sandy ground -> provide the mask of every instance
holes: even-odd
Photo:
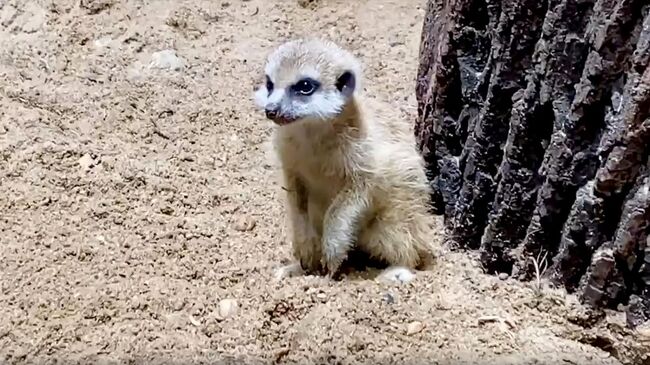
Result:
[[[290,258],[280,191],[264,149],[272,126],[253,108],[252,91],[262,79],[262,65],[267,52],[284,39],[310,34],[332,38],[357,53],[366,65],[367,91],[396,107],[404,118],[415,119],[414,83],[424,0],[324,1],[301,6],[294,0],[209,1],[129,0],[0,1],[0,358],[9,363],[99,362],[106,361],[193,363],[214,361],[249,362],[389,363],[616,364],[633,360],[649,339],[624,329],[621,315],[598,316],[580,307],[572,296],[483,275],[471,256],[443,251],[438,266],[407,286],[395,287],[360,278],[334,282],[318,277],[293,278],[277,284],[271,281],[274,269]]]

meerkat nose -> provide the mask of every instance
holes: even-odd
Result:
[[[266,117],[269,119],[276,119],[279,113],[279,106],[275,104],[270,104],[272,105],[268,105],[265,109]]]

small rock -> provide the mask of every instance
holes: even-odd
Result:
[[[15,32],[21,31],[25,33],[33,33],[41,30],[47,21],[47,12],[35,2],[27,2],[18,9],[8,4],[5,6],[0,6],[0,24],[6,27],[11,25],[11,30]]]
[[[235,223],[234,228],[238,231],[250,231],[254,229],[256,225],[256,220],[251,217],[245,216],[238,218]]]
[[[645,324],[641,326],[640,326],[635,329],[635,331],[638,336],[639,342],[650,345],[650,324]]]
[[[46,16],[44,12],[38,11],[30,16],[26,19],[24,21],[22,25],[22,31],[26,33],[33,33],[39,31],[43,26],[46,22]]]
[[[275,351],[274,355],[274,359],[275,359],[274,363],[277,363],[287,355],[290,353],[290,349],[289,347],[285,347]]]
[[[182,70],[185,61],[176,55],[176,51],[171,49],[167,49],[152,54],[150,63],[148,68],[166,69],[176,71]]]
[[[208,26],[207,21],[212,16],[201,12],[198,13],[185,6],[181,6],[171,13],[165,21],[166,25],[174,28],[182,33],[183,35],[192,39],[197,39],[203,35]]]
[[[298,0],[297,2],[300,7],[305,8],[311,9],[313,10],[317,4],[317,1],[315,0]]]
[[[406,331],[406,334],[410,336],[416,334],[420,332],[424,329],[424,325],[420,322],[419,321],[415,321],[408,324]]]
[[[210,318],[201,328],[201,332],[208,337],[211,337],[216,334],[221,332],[222,331],[222,327],[217,318]]]
[[[388,304],[393,304],[397,301],[396,300],[393,294],[389,293],[385,293],[382,297],[383,300]]]
[[[165,214],[166,215],[172,215],[174,213],[174,209],[171,207],[167,206],[162,208],[161,209],[161,213]]]
[[[201,322],[197,319],[194,316],[190,315],[189,318],[190,323],[195,326],[198,327],[202,326],[201,325]]]
[[[502,280],[507,280],[509,278],[509,274],[505,273],[500,273],[498,276],[499,279]]]
[[[95,166],[96,162],[90,154],[85,154],[80,158],[77,161],[79,165],[84,171],[87,171],[91,169],[91,168]]]
[[[18,15],[17,9],[12,6],[8,4],[5,5],[0,12],[0,25],[7,27],[13,22]]]
[[[93,43],[96,48],[103,48],[109,46],[113,40],[112,39],[112,38],[107,36],[95,40]]]
[[[625,313],[627,325],[631,328],[635,328],[649,321],[649,319],[647,315],[648,309],[643,299],[637,295],[633,295],[629,298],[629,302],[627,308],[625,309]]]
[[[224,319],[233,316],[237,313],[238,309],[238,304],[236,300],[234,299],[224,299],[219,302],[218,307],[218,313],[220,318]]]
[[[142,79],[143,75],[139,67],[134,66],[127,69],[127,80],[132,81],[137,81]]]
[[[327,297],[328,296],[324,293],[320,293],[316,295],[317,298],[323,300],[325,300]]]
[[[10,334],[10,329],[6,327],[4,328],[0,328],[0,339],[4,338],[5,337]]]
[[[109,9],[118,2],[115,0],[81,0],[79,4],[81,8],[85,9],[88,14],[93,15]]]

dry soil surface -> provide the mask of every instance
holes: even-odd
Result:
[[[253,107],[252,92],[261,81],[264,58],[277,43],[296,36],[318,35],[336,40],[359,55],[365,64],[368,92],[393,105],[405,119],[415,120],[414,80],[424,4],[423,0],[296,1],[46,0],[0,0],[0,360],[9,363],[100,362],[104,361],[190,363],[224,361],[254,363],[284,362],[490,364],[612,364],[633,361],[648,338],[625,329],[618,314],[596,315],[580,307],[572,296],[483,275],[471,256],[443,250],[437,267],[402,287],[376,283],[369,275],[333,282],[321,277],[301,277],[273,283],[273,270],[290,257],[281,201],[282,192],[266,155],[266,142],[273,126]]]

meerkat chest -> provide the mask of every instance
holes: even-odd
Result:
[[[284,169],[288,169],[298,176],[305,185],[310,195],[324,202],[331,200],[344,185],[346,176],[346,161],[344,148],[322,136],[301,134],[297,135],[284,135],[276,146]]]

